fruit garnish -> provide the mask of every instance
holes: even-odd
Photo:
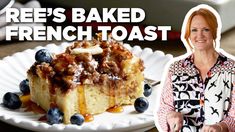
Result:
[[[148,109],[149,105],[149,103],[147,99],[143,97],[140,97],[136,99],[134,103],[135,110],[140,113],[142,113]]]
[[[71,124],[82,125],[83,124],[85,120],[83,115],[77,113],[75,114],[72,116],[71,116],[70,120]]]
[[[29,94],[30,92],[29,84],[29,80],[28,79],[24,79],[26,80],[21,81],[19,85],[20,91],[24,94]]]
[[[64,114],[57,108],[50,108],[47,113],[46,118],[47,116],[47,122],[52,125],[53,124],[58,124],[63,122],[63,116]]]
[[[145,97],[147,97],[151,95],[152,91],[152,87],[151,87],[147,84],[145,84],[144,87],[144,92],[143,93]]]
[[[35,60],[40,63],[44,62],[49,63],[51,63],[52,59],[52,55],[51,54],[47,49],[42,49],[38,51],[37,51],[35,55]]]
[[[3,100],[3,105],[8,108],[11,109],[16,109],[20,108],[22,103],[18,95],[14,93],[8,92],[4,95]]]

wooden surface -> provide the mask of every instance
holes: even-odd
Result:
[[[133,46],[135,45],[139,45],[143,48],[145,47],[149,47],[153,49],[154,50],[160,50],[168,54],[173,54],[171,55],[178,56],[184,54],[186,51],[183,45],[180,41],[176,41],[160,42],[154,41],[156,42],[127,42],[129,43]],[[50,43],[54,43],[59,44],[62,42],[17,42],[18,41],[7,42],[3,41],[5,42],[0,42],[0,59],[2,59],[7,56],[10,56],[15,53],[23,51],[27,49],[31,49],[37,46],[44,46]],[[235,28],[234,28],[229,31],[225,32],[227,33],[222,34],[221,44],[221,48],[222,48],[229,53],[235,56]],[[10,125],[7,124],[1,121],[0,122],[0,131],[18,131],[16,132],[22,131],[26,131],[26,130]],[[156,127],[152,129],[148,131],[153,132],[157,131]],[[0,74],[1,76],[1,72]]]

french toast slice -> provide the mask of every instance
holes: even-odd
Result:
[[[52,107],[58,107],[64,114],[63,122],[67,124],[70,123],[70,118],[73,114],[78,113],[85,115],[86,114],[97,114],[105,112],[108,109],[115,106],[119,106],[133,104],[136,98],[142,96],[143,92],[143,83],[144,79],[143,72],[143,62],[140,58],[136,57],[119,42],[113,40],[107,41],[100,41],[96,38],[91,41],[85,41],[76,42],[72,45],[68,47],[64,53],[58,54],[53,57],[53,61],[49,63],[42,62],[42,63],[35,62],[28,71],[27,74],[29,80],[31,100],[39,105],[47,111]]]

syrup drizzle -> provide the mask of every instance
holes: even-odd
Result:
[[[85,122],[90,122],[94,120],[94,116],[91,114],[85,114],[83,115],[85,119]]]
[[[85,115],[87,110],[86,109],[86,105],[85,94],[84,87],[82,85],[78,85],[78,89],[77,87],[78,91],[77,90],[78,94],[78,104],[79,102],[78,106],[79,108],[77,109],[79,109],[81,114],[84,115]]]
[[[38,120],[38,121],[47,122],[47,118],[46,115],[41,116]]]
[[[120,113],[124,111],[122,110],[124,110],[122,106],[116,105],[115,106],[108,109],[107,110],[108,112],[115,113]]]
[[[30,100],[30,94],[26,94],[28,95],[24,95],[20,96],[20,100],[22,101],[22,107],[27,109],[24,110],[28,112],[28,111],[40,114],[45,114],[37,120],[45,122],[47,121],[46,115],[46,111],[43,109],[38,105]],[[85,122],[90,122],[94,120],[94,116],[91,114],[86,114],[86,109],[85,94],[84,87],[80,85],[78,87],[78,92],[79,96],[78,100],[80,113],[84,116],[85,120]],[[114,113],[119,113],[124,111],[123,107],[118,105],[115,105],[115,84],[111,87],[110,88],[110,92],[109,105],[112,106],[114,106],[106,110],[109,112]],[[54,105],[56,104],[52,103],[51,102],[51,107],[55,107]],[[117,92],[120,94],[120,91]]]
[[[22,101],[22,107],[27,109],[24,110],[27,112],[33,112],[39,114],[44,114],[47,112],[38,105],[30,100],[30,95],[28,94],[29,95],[24,95],[20,96],[20,100]]]

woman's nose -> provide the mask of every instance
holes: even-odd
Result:
[[[203,31],[200,31],[200,29],[197,33],[197,37],[202,38],[204,37]]]

